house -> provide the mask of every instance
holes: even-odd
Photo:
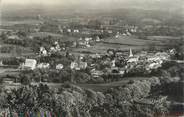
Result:
[[[83,40],[79,39],[78,44],[76,44],[80,47],[91,47],[89,42],[91,42],[89,41],[93,39],[91,38],[86,38]]]
[[[85,46],[86,44],[87,43],[83,40],[79,40],[78,43],[79,46]]]
[[[95,54],[91,54],[90,57],[95,58],[101,58],[101,55],[97,53]]]
[[[129,32],[128,31],[126,35],[128,36],[131,36],[131,33]]]
[[[56,66],[57,71],[58,70],[62,70],[64,68],[63,64],[59,64],[57,65]]]
[[[79,64],[79,68],[82,69],[86,69],[87,67],[87,62],[80,62]]]
[[[148,69],[156,69],[162,66],[160,65],[162,64],[155,62],[153,63],[152,63],[148,65]]]
[[[127,62],[129,63],[138,62],[139,61],[139,57],[130,57]]]
[[[91,71],[91,75],[96,78],[98,78],[98,77],[103,75],[104,73],[103,72],[98,70],[92,69]]]
[[[176,54],[176,50],[174,49],[170,49],[169,51],[170,55],[175,55]]]
[[[87,48],[91,47],[91,45],[87,44],[86,46]]]
[[[156,56],[163,60],[167,60],[171,57],[170,56],[168,53],[164,52],[159,52],[154,55]]]
[[[58,52],[62,51],[61,50],[59,43],[57,41],[53,44],[55,45],[50,48],[50,53],[52,54]],[[63,49],[65,49],[64,47]]]
[[[77,41],[74,41],[72,45],[72,47],[77,47]]]
[[[79,33],[79,30],[78,29],[74,29],[73,33],[74,32],[75,33]]]
[[[36,67],[37,61],[34,59],[26,59],[22,67],[23,69],[27,69],[34,70]]]
[[[88,65],[87,66],[87,62],[77,62],[73,61],[75,62],[71,62],[70,68],[76,70],[86,69]]]
[[[50,53],[56,53],[58,51],[54,48],[56,47],[51,47],[50,49]]]
[[[54,43],[56,51],[61,51],[61,49],[59,43],[57,41]]]
[[[100,40],[99,36],[97,36],[95,41],[98,42],[100,42]]]
[[[8,36],[8,39],[21,39],[16,35],[10,35],[12,36]]]
[[[73,61],[75,62],[71,62],[70,68],[72,69],[76,69],[78,66],[77,62]]]
[[[128,36],[124,33],[121,35],[126,36]]]
[[[49,55],[47,54],[47,50],[43,47],[40,47],[40,55],[45,56]]]
[[[160,57],[156,56],[151,56],[153,57],[148,57],[147,61],[149,62],[160,61],[162,59]]]
[[[116,60],[112,60],[111,63],[111,67],[116,67],[115,62],[116,64]]]
[[[22,44],[23,40],[16,35],[12,35],[7,37],[9,38],[5,40],[7,42],[5,43],[12,44]]]
[[[93,39],[90,37],[86,37],[85,40],[87,42],[91,41]]]
[[[120,37],[119,33],[118,35],[117,33],[115,37],[116,39]]]
[[[50,66],[50,64],[48,63],[41,63],[37,65],[37,68],[42,69],[49,68]]]
[[[124,75],[126,70],[122,68],[119,69],[119,74],[122,75]]]
[[[170,57],[167,53],[163,52],[159,52],[157,53],[153,56],[150,57],[146,60],[150,63],[147,65],[147,69],[146,67],[147,70],[156,69],[162,66],[162,62],[163,64],[164,60],[168,60]]]
[[[67,29],[67,32],[70,33],[73,31],[71,29]]]
[[[90,41],[92,40],[91,36],[90,38],[86,37],[85,39],[85,43],[86,47],[90,47]]]
[[[108,33],[111,34],[114,32],[112,30],[108,30]]]

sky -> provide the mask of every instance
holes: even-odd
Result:
[[[83,8],[115,8],[134,7],[152,9],[163,9],[167,10],[172,9],[181,9],[184,11],[182,8],[184,8],[184,0],[0,0],[2,6],[15,5],[16,6],[25,5],[23,6],[32,5],[39,5],[43,7],[53,7],[57,6],[62,7],[64,6],[71,7],[75,6]]]
[[[36,4],[53,5],[62,5],[79,4],[96,4],[94,5],[101,4],[121,4],[119,5],[128,4],[143,4],[141,5],[148,4],[157,4],[157,3],[169,5],[174,5],[178,4],[178,5],[184,0],[1,0],[3,4],[19,4],[17,5],[24,4],[22,5],[29,4]]]

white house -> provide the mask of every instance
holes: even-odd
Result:
[[[139,57],[130,57],[127,62],[129,63],[138,62],[139,61]]]
[[[59,64],[57,65],[56,66],[57,71],[58,70],[62,70],[64,68],[63,64]]]
[[[150,64],[145,68],[148,70],[156,69],[162,66],[160,63],[156,62]]]
[[[104,74],[103,72],[95,69],[93,69],[89,72],[91,72],[92,76],[97,78],[98,77]]]
[[[75,33],[79,33],[79,30],[78,29],[74,29],[73,33],[74,32]]]
[[[98,35],[96,38],[96,42],[100,42],[100,39]]]
[[[75,62],[71,62],[70,68],[76,70],[86,69],[87,67],[87,62],[78,62],[80,63]]]
[[[24,64],[23,65],[23,69],[29,69],[34,70],[36,67],[37,61],[34,59],[26,59]]]
[[[8,36],[8,39],[21,39],[16,35],[10,35],[12,36]]]
[[[156,56],[163,60],[167,60],[171,57],[170,56],[168,53],[164,52],[159,52],[154,55]]]
[[[79,64],[79,68],[82,69],[86,69],[87,67],[87,62],[80,62]]]
[[[71,62],[70,68],[73,69],[77,68],[78,66],[77,62]]]
[[[176,54],[176,50],[174,49],[170,49],[169,52],[171,55],[175,55]]]
[[[67,32],[71,33],[73,31],[71,29],[67,29]]]
[[[112,62],[110,63],[112,63],[111,67],[115,67],[116,65],[115,64],[116,60],[112,60]]]
[[[50,66],[50,64],[48,63],[41,63],[37,65],[37,68],[41,68],[39,69],[45,68],[49,68]]]
[[[108,30],[108,33],[112,34],[114,32],[112,30]]]
[[[159,61],[161,60],[161,58],[157,56],[153,56],[148,58],[148,62]]]
[[[48,55],[47,51],[44,47],[40,47],[40,55],[47,56]]]

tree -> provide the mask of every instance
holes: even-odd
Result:
[[[20,79],[21,84],[25,85],[29,85],[31,82],[31,77],[27,75],[26,75]]]
[[[0,37],[2,40],[6,40],[8,37],[6,33],[4,31],[0,36]]]

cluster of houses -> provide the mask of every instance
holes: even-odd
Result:
[[[163,52],[151,53],[144,52],[138,53],[134,55],[132,51],[132,49],[129,50],[129,55],[126,56],[121,53],[117,53],[113,50],[108,51],[106,55],[92,54],[94,55],[82,55],[82,54],[77,57],[70,63],[69,67],[71,70],[75,70],[77,71],[82,70],[89,69],[92,76],[94,77],[98,77],[104,74],[112,74],[114,73],[123,75],[123,74],[131,72],[135,69],[146,70],[144,71],[150,72],[161,67],[164,62],[164,61],[168,61],[170,58],[170,53]],[[50,68],[50,64],[48,63],[39,63],[34,59],[26,59],[24,65],[23,63],[22,68],[28,68],[32,70],[39,68],[39,69]],[[60,63],[55,66],[56,71],[57,70],[62,70],[66,68],[66,66],[62,63]],[[41,48],[40,51],[41,56],[48,56],[47,52],[45,52],[45,49]],[[57,44],[59,43],[55,43],[55,48],[51,49],[53,52],[60,51],[59,47]],[[145,68],[143,69],[140,68]]]
[[[103,60],[101,55],[100,59],[101,57],[102,61],[101,63],[100,61],[100,65],[105,65],[107,66],[103,69],[100,69],[96,68],[92,69],[91,73],[95,75],[96,78],[99,74],[99,76],[105,73],[113,74],[114,73],[123,75],[123,74],[127,73],[131,73],[133,69],[134,71],[136,68],[138,72],[139,69],[140,71],[144,70],[146,70],[142,72],[148,72],[148,73],[152,71],[153,70],[157,69],[163,65],[161,64],[170,59],[170,54],[165,52],[152,53],[152,54],[144,52],[146,53],[142,54],[144,53],[140,53],[135,55],[134,56],[132,51],[131,48],[128,56],[124,56],[120,54],[121,55],[116,55],[112,57],[111,55],[113,54],[109,53],[110,56],[106,56],[105,60],[104,58]],[[99,64],[98,62],[95,64]]]
[[[98,36],[97,36],[94,38],[91,37],[79,38],[79,40],[73,42],[73,47],[85,48],[92,47],[90,46],[94,45],[94,43],[99,42],[103,39],[98,38],[100,37]]]
[[[145,52],[134,56],[131,56],[127,62],[127,67],[126,65],[127,71],[128,72],[133,72],[130,70],[134,69],[132,70],[138,69],[143,70],[140,72],[145,72],[149,73],[153,70],[155,70],[163,66],[161,65],[166,61],[170,60],[170,54],[165,52],[149,53]]]
[[[149,72],[162,66],[162,63],[170,59],[170,54],[174,53],[174,50],[169,53],[164,52],[152,53],[142,52],[135,55],[133,53],[131,48],[128,55],[124,55],[124,53],[118,52],[113,51],[108,51],[106,55],[92,54],[94,55],[79,55],[79,57],[76,57],[75,60],[71,61],[70,65],[68,65],[71,70],[77,70],[75,71],[81,70],[90,69],[91,76],[98,77],[106,73],[111,73],[122,74],[122,75],[129,72],[132,72],[132,69],[137,69],[144,68],[144,70],[149,71]],[[39,53],[39,57],[48,57],[52,55],[53,54],[57,54],[63,52],[61,51],[66,51],[66,47],[61,47],[59,43],[56,41],[49,49],[49,50],[44,47],[40,47]],[[102,39],[98,36],[92,38],[91,36],[85,36],[85,38],[80,38],[76,41],[73,42],[73,47],[79,47],[86,48],[90,47],[94,44],[93,43],[102,41]],[[50,69],[50,64],[48,63],[40,63],[35,59],[25,59],[25,63],[21,64],[21,69],[28,69],[32,70],[37,69],[46,69],[44,68]],[[115,37],[117,37],[117,38],[122,35],[125,36],[131,36],[132,34],[137,32],[138,28],[139,27],[133,26],[129,26],[124,29],[123,31],[121,26],[119,31],[115,31],[116,33]],[[64,27],[63,30],[60,25],[58,28],[61,32],[76,33],[89,32],[90,35],[92,31],[93,30],[81,30],[76,28],[74,29]],[[109,34],[113,34],[113,28],[117,28],[118,27],[106,26],[107,27],[103,30],[100,31],[98,30],[95,31],[102,33],[107,30]],[[62,63],[58,63],[54,66],[56,70],[62,70],[66,68],[66,66]],[[18,40],[18,36],[9,36],[8,38],[11,40]]]
[[[55,53],[62,51],[60,50],[64,50],[67,49],[63,47],[62,49],[57,41],[55,42],[54,42],[53,46],[50,47],[50,50],[47,51],[45,48],[46,47],[40,47],[39,55],[42,56],[48,56]]]
[[[37,63],[39,62],[35,59],[25,59],[25,62],[22,64],[21,64],[20,68],[25,70],[25,69],[29,70],[42,69],[48,69],[50,68],[50,64],[48,63]],[[71,62],[70,67],[71,70],[79,70],[86,69],[88,65],[87,66],[87,62],[80,61],[83,59],[80,58],[79,60],[75,60]],[[56,70],[62,70],[66,67],[61,63],[59,65],[58,63],[55,67]]]
[[[115,36],[117,38],[119,38],[119,36],[130,36],[135,33],[136,33],[138,28],[136,27],[135,27],[128,29],[124,30],[121,32],[117,32]]]
[[[134,55],[131,48],[128,55],[124,55],[124,53],[122,52],[118,52],[114,50],[109,51],[108,50],[106,55],[92,54],[94,55],[88,55],[82,56],[84,55],[79,55],[79,57],[76,57],[75,60],[71,61],[70,65],[67,66],[69,66],[71,70],[84,70],[88,68],[90,69],[91,75],[97,77],[105,73],[114,73],[123,74],[129,72],[133,69],[138,69],[141,67],[140,66],[145,69],[143,70],[150,71],[161,67],[163,62],[169,60],[170,58],[170,54],[174,54],[174,50],[172,50],[168,53],[164,52],[151,53],[143,52]],[[66,51],[66,48],[64,48],[60,47],[60,44],[56,41],[50,48],[48,51],[45,47],[40,47],[39,56],[40,57],[47,57],[52,55],[53,54],[57,54],[63,52],[61,51]],[[25,59],[25,61],[21,66],[22,69],[28,69],[32,70],[37,69],[50,68],[50,64],[48,63],[40,63],[35,59]],[[76,47],[79,46],[86,47],[90,47],[92,42],[94,41],[94,39],[90,37],[85,37],[87,38],[81,38],[72,44]],[[67,67],[62,63],[58,63],[55,67],[55,69],[59,70],[63,70]],[[96,42],[101,41],[101,39],[97,36],[95,39]],[[136,32],[136,28],[132,28],[132,32]]]
[[[87,35],[91,35],[95,34],[93,35],[97,34],[95,35],[106,34],[104,33],[112,35],[116,34],[116,36],[121,35],[126,36],[130,36],[138,31],[138,27],[134,26],[130,26],[125,28],[126,27],[120,27],[120,29],[118,30],[113,30],[113,29],[111,30],[112,27],[110,25],[110,29],[108,26],[102,26],[102,29],[95,30],[85,29],[79,29],[81,30],[77,29],[71,29],[69,28],[65,29],[61,29],[59,28],[61,33],[67,32],[65,33],[70,34],[74,34]],[[105,27],[107,28],[104,28]]]

